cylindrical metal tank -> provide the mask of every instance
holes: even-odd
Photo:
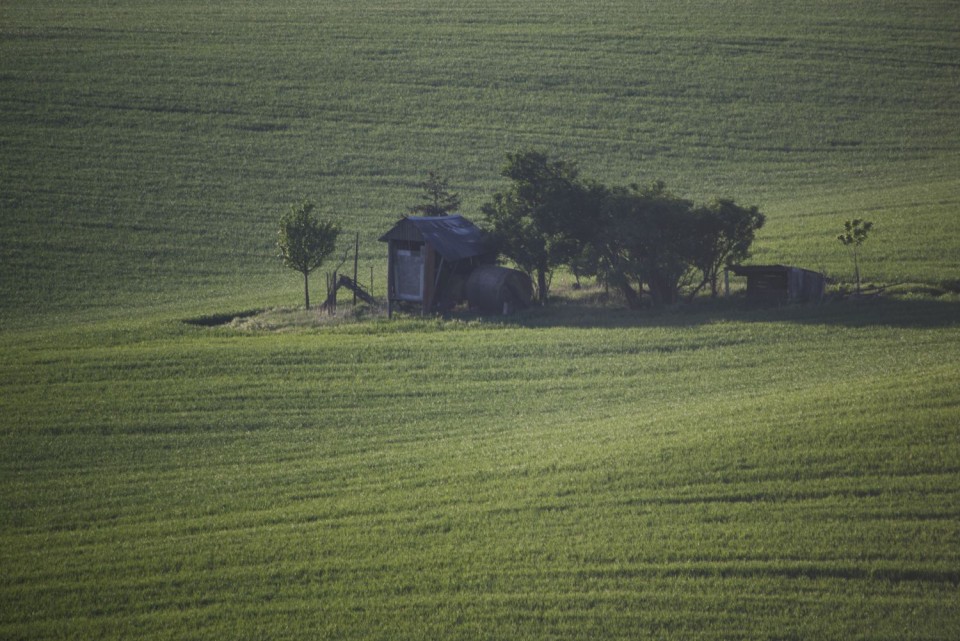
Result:
[[[465,289],[469,307],[487,313],[510,313],[530,306],[532,297],[532,285],[528,276],[520,271],[494,265],[481,265],[472,271],[467,280]]]

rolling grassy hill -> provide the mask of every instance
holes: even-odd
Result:
[[[464,196],[464,214],[472,217],[503,183],[498,174],[507,152],[534,146],[576,160],[587,175],[612,184],[663,178],[678,193],[702,200],[725,195],[760,207],[772,217],[758,245],[758,257],[789,260],[846,277],[849,260],[832,239],[844,219],[866,215],[878,224],[867,274],[881,281],[937,281],[959,279],[957,211],[960,139],[956,30],[960,11],[950,2],[881,3],[865,12],[859,3],[798,2],[786,7],[757,2],[619,2],[583,3],[307,2],[189,4],[127,1],[115,4],[10,2],[3,5],[0,143],[0,247],[6,269],[0,293],[5,324],[83,310],[95,317],[114,310],[183,304],[185,291],[194,307],[216,298],[257,306],[280,287],[297,288],[271,258],[275,221],[290,204],[306,196],[363,238],[365,261],[376,268],[385,262],[376,238],[418,198],[415,186],[431,168],[443,172]]]
[[[0,638],[454,638],[953,639],[960,635],[960,301],[955,293],[960,276],[960,7],[950,2],[618,2],[241,2],[4,2],[0,11]],[[471,217],[502,183],[497,172],[506,152],[533,146],[577,160],[585,174],[612,184],[663,178],[678,193],[701,200],[729,195],[769,214],[754,260],[794,263],[850,279],[849,259],[834,238],[845,218],[867,217],[878,225],[864,249],[866,278],[900,285],[894,297],[803,308],[744,309],[734,300],[641,314],[567,298],[550,309],[500,320],[374,320],[273,331],[241,323],[207,328],[183,320],[299,302],[300,282],[272,258],[276,219],[304,195],[362,238],[362,266],[383,281],[384,251],[375,239],[416,200],[416,185],[431,168],[448,175]]]

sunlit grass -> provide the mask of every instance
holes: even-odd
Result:
[[[335,634],[356,638],[476,636],[481,629],[528,638],[562,635],[626,638],[651,630],[668,637],[763,638],[769,629],[792,630],[799,636],[934,638],[957,626],[958,501],[955,302],[929,299],[748,312],[720,306],[649,316],[586,317],[539,314],[509,322],[370,321],[279,332],[263,328],[172,326],[106,339],[79,328],[65,346],[43,335],[4,345],[4,454],[4,630],[22,637],[52,634],[56,620],[77,636],[124,636],[131,628],[159,638],[185,624],[200,637]]]

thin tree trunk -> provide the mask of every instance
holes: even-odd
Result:
[[[547,284],[546,271],[538,268],[537,273],[539,296],[539,301],[541,305],[545,305],[547,301]]]
[[[305,301],[306,309],[310,310],[309,284],[308,282],[309,272],[303,271],[304,279],[304,285]]]
[[[691,291],[687,297],[687,302],[692,302],[700,291],[709,284],[711,287],[711,298],[717,298],[717,278],[715,274],[711,277],[706,274],[699,284]]]
[[[856,290],[858,296],[861,292],[861,284],[857,252],[858,251],[854,250],[853,254],[855,266],[855,270]]]
[[[627,302],[629,309],[635,310],[640,308],[642,301],[641,297],[626,280],[619,283],[619,288]]]

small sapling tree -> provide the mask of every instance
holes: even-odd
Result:
[[[335,250],[336,242],[341,230],[335,223],[320,220],[313,215],[315,205],[305,201],[297,205],[294,205],[288,213],[280,218],[277,243],[280,258],[284,265],[303,274],[305,302],[306,309],[310,310],[309,283],[309,274],[321,265]]]
[[[411,214],[427,216],[444,216],[454,213],[460,208],[461,202],[458,194],[450,191],[447,179],[440,177],[436,172],[430,171],[426,180],[418,185],[422,191],[423,202],[408,208]]]
[[[840,243],[849,248],[854,262],[855,272],[856,291],[859,294],[861,290],[861,280],[859,266],[859,249],[867,237],[873,226],[872,222],[860,219],[846,220],[844,226],[845,231],[837,237]]]

